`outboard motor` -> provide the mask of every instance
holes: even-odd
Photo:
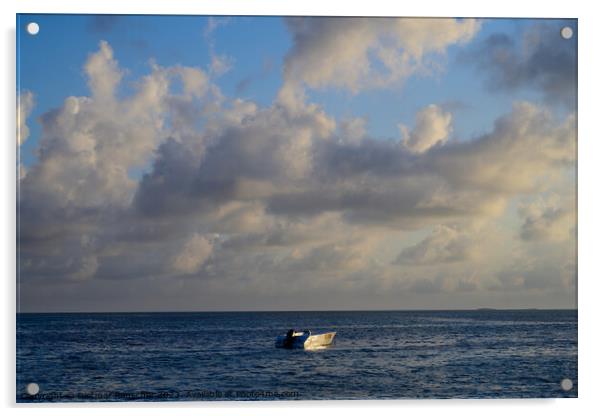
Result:
[[[287,333],[283,344],[284,348],[292,348],[294,339],[294,329],[290,329]]]

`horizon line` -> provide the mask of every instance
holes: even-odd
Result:
[[[22,314],[123,314],[140,314],[145,313],[149,314],[172,313],[264,313],[273,313],[277,312],[282,313],[309,312],[452,312],[475,311],[578,311],[578,307],[570,308],[503,308],[479,307],[478,308],[456,309],[355,309],[331,309],[299,310],[203,310],[185,310],[179,311],[175,310],[155,311],[133,310],[135,311],[36,311],[15,312],[17,315]]]

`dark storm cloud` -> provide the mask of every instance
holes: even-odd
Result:
[[[493,34],[481,42],[477,49],[471,53],[464,54],[464,59],[468,62],[474,62],[485,74],[488,86],[492,89],[498,91],[513,91],[520,88],[535,89],[541,91],[545,99],[551,103],[562,103],[570,108],[576,105],[577,61],[577,31],[575,19],[542,23],[536,26],[525,33],[521,39],[517,39],[506,34],[500,33]],[[573,38],[567,40],[561,37],[560,32],[565,25],[573,28],[574,34]]]

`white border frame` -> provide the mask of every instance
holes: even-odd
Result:
[[[439,414],[443,412],[447,415],[506,415],[520,410],[536,414],[559,415],[590,413],[596,408],[600,375],[599,297],[602,277],[598,251],[602,208],[599,179],[601,162],[600,107],[600,77],[602,73],[599,41],[602,37],[600,15],[591,4],[596,2],[562,1],[530,2],[523,0],[507,0],[496,2],[461,0],[422,0],[418,2],[402,2],[374,0],[360,2],[312,0],[297,1],[273,0],[93,0],[84,1],[53,0],[5,0],[0,3],[0,16],[3,31],[1,77],[4,95],[0,100],[2,123],[6,128],[2,145],[2,228],[3,234],[0,264],[4,265],[4,298],[1,337],[3,372],[0,381],[3,407],[19,408],[27,414],[38,408],[48,414],[81,414],[82,407],[92,414],[104,414],[109,409],[126,408],[134,414],[190,413],[237,414],[244,408],[252,414],[300,414],[344,411],[358,415],[373,407],[383,414]],[[290,402],[212,402],[80,404],[15,405],[15,275],[16,271],[15,222],[15,166],[16,162],[15,139],[15,16],[16,12],[23,13],[199,14],[268,15],[363,15],[495,17],[518,17],[579,18],[579,140],[578,165],[579,189],[579,239],[579,399],[515,400],[437,400]]]

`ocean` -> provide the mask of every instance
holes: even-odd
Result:
[[[246,400],[387,399],[448,398],[544,398],[577,397],[577,310],[472,310],[467,311],[354,311],[316,312],[114,313],[17,314],[16,402],[81,401]],[[327,349],[311,351],[274,348],[275,337],[292,328],[309,329],[314,333],[336,331],[335,344]],[[26,393],[29,383],[37,383],[40,391],[34,395]],[[571,380],[573,386],[568,391],[560,387],[563,379]]]

